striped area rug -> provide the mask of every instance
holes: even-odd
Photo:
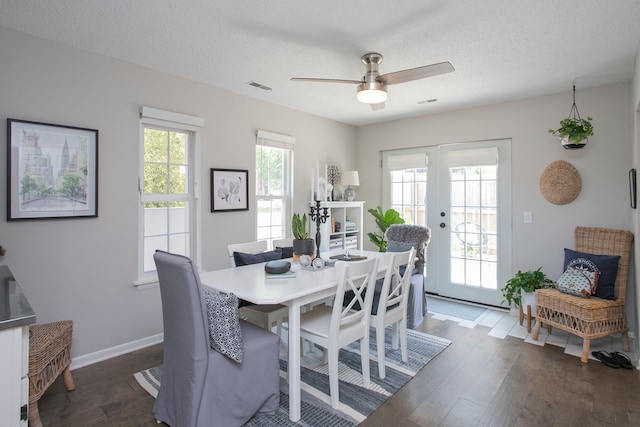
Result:
[[[371,383],[369,387],[364,387],[361,374],[359,344],[355,343],[341,350],[339,355],[340,399],[340,410],[335,410],[330,407],[328,366],[322,363],[322,351],[318,346],[311,351],[307,348],[301,362],[302,396],[301,419],[297,424],[289,421],[288,414],[288,385],[286,381],[286,346],[282,345],[280,362],[281,380],[280,411],[272,417],[257,417],[249,421],[246,425],[251,427],[300,426],[318,427],[335,426],[353,426],[358,424],[409,381],[431,360],[443,351],[451,342],[445,339],[411,330],[408,331],[408,362],[402,363],[400,350],[391,350],[390,331],[386,333],[386,379],[379,379],[375,335],[372,329],[371,335],[370,364]],[[134,374],[139,384],[155,398],[160,385],[162,371],[161,367],[154,367]],[[286,327],[283,327],[283,343],[287,340]]]

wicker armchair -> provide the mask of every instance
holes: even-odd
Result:
[[[618,333],[622,334],[624,350],[630,351],[628,336],[628,325],[625,310],[625,300],[630,258],[633,240],[633,235],[630,231],[590,227],[576,227],[574,235],[576,251],[600,255],[620,255],[615,285],[615,300],[602,299],[597,297],[583,298],[559,292],[555,289],[541,289],[536,291],[537,319],[532,338],[537,341],[542,323],[546,323],[549,334],[553,326],[583,338],[583,345],[581,361],[587,364],[590,344],[590,340]]]

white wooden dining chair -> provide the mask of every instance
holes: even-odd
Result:
[[[288,247],[292,247],[293,245],[293,238],[285,238],[281,239],[275,239],[272,241],[272,245],[273,249],[280,248]]]
[[[242,243],[228,244],[228,250],[230,261],[232,267],[236,267],[236,264],[234,256],[234,252],[237,252],[251,254],[258,254],[267,251],[268,247],[268,242],[265,240],[255,241]]]
[[[324,356],[328,363],[331,403],[332,408],[339,408],[339,392],[338,361],[339,349],[353,342],[360,341],[361,360],[364,386],[368,387],[370,383],[369,360],[369,339],[370,313],[373,296],[373,292],[364,292],[368,289],[374,289],[377,271],[378,257],[360,261],[346,262],[338,261],[335,266],[338,282],[333,307],[325,306],[317,306],[312,310],[301,315],[301,324],[300,329],[301,337],[318,345],[324,349]]]
[[[288,307],[280,304],[259,305],[250,303],[246,301],[242,301],[239,310],[240,317],[257,324],[270,331],[275,323],[277,336],[281,338],[282,324],[288,317]],[[237,252],[256,255],[267,251],[268,242],[263,240],[243,243],[229,244],[228,250],[231,261],[233,267],[236,267],[234,253]]]
[[[415,261],[415,247],[403,252],[388,252],[383,255],[381,261],[386,267],[377,307],[372,310],[371,319],[371,324],[376,330],[376,346],[378,358],[379,377],[384,379],[386,375],[385,366],[385,332],[387,327],[392,326],[391,344],[393,349],[397,349],[400,344],[402,361],[406,363],[408,359],[407,344],[407,307],[411,276]]]

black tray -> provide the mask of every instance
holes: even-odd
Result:
[[[365,256],[351,255],[347,256],[343,254],[332,256],[329,258],[343,261],[359,261],[367,259],[367,257]]]

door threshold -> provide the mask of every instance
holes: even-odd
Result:
[[[509,313],[509,308],[487,304],[480,303],[461,299],[446,296],[442,296],[438,294],[429,292],[425,292],[427,296],[447,301],[455,302],[468,305],[484,308],[488,308]]]

